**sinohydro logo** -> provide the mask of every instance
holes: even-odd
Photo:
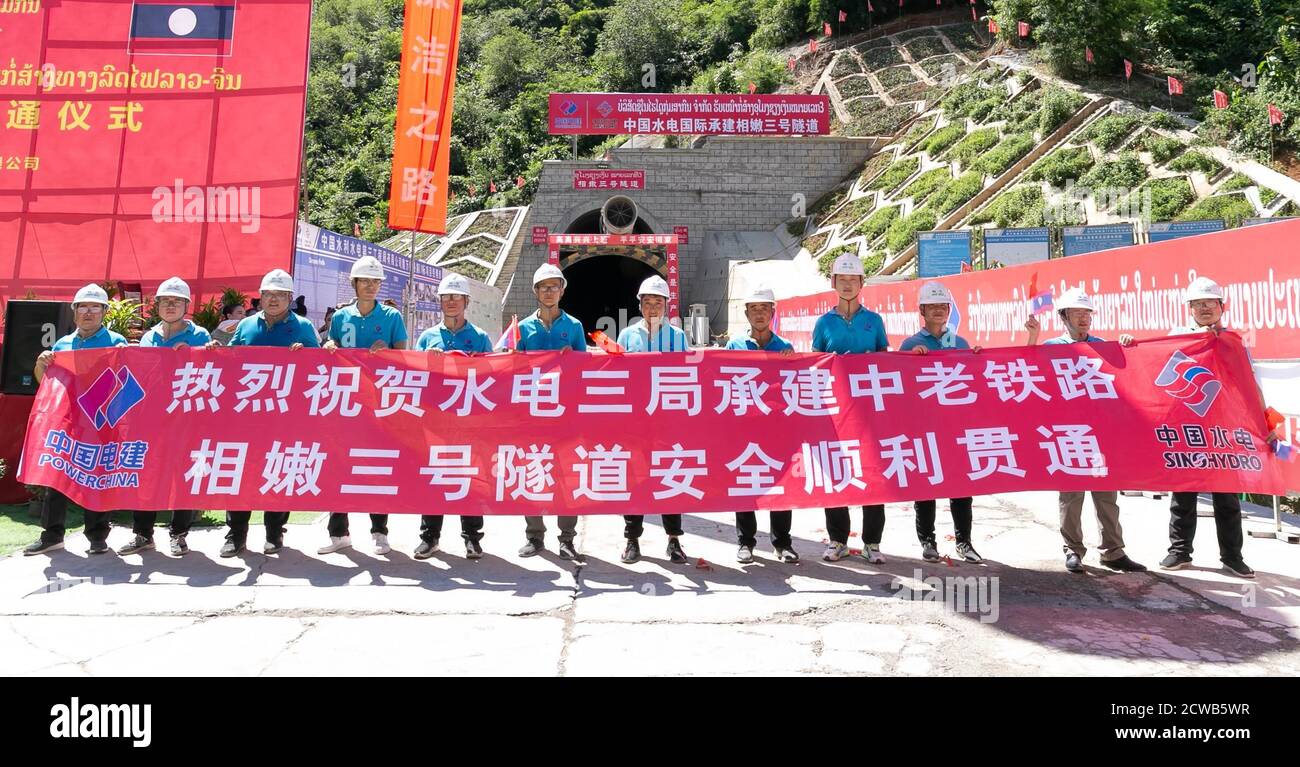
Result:
[[[1176,399],[1186,400],[1182,403],[1199,417],[1204,417],[1221,391],[1222,385],[1213,372],[1181,351],[1175,351],[1155,381],[1155,385],[1164,388],[1165,392]]]
[[[133,747],[144,748],[151,744],[151,704],[103,704],[81,703],[77,697],[72,697],[68,704],[57,704],[51,707],[50,736],[55,739],[75,738],[94,739],[112,738],[119,739],[131,739]]]
[[[106,426],[113,427],[133,408],[144,399],[144,391],[127,367],[123,367],[117,370],[107,368],[77,400],[83,412],[94,424],[96,429],[102,429]]]

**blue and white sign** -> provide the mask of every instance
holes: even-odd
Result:
[[[1225,222],[1221,219],[1179,222],[1154,222],[1150,224],[1148,231],[1148,241],[1152,243],[1212,232],[1222,231],[1225,227]]]
[[[1048,260],[1050,253],[1050,229],[1046,227],[1034,227],[1030,228],[1010,228],[1004,229],[988,228],[984,229],[984,263],[986,268],[1016,265]]]
[[[1134,230],[1132,224],[1114,224],[1110,225],[1080,226],[1063,227],[1063,251],[1065,257],[1110,249],[1134,245]]]
[[[1258,218],[1248,218],[1243,220],[1242,225],[1245,226],[1252,226],[1277,222],[1280,221],[1293,220],[1297,218],[1292,216],[1286,216],[1282,217]]]
[[[350,302],[356,297],[350,281],[350,268],[362,256],[373,256],[379,260],[385,271],[385,279],[378,295],[379,302],[392,301],[400,311],[405,311],[411,260],[409,256],[397,253],[367,241],[335,233],[304,222],[299,222],[293,274],[297,293],[305,297],[309,317],[318,328],[323,322],[325,309]],[[436,290],[444,274],[441,268],[417,260],[415,280],[415,308],[414,327],[408,327],[408,334],[412,337],[440,321],[441,313]]]
[[[923,232],[918,235],[918,278],[931,278],[961,273],[962,263],[971,264],[971,233],[968,229],[955,231],[939,231]]]

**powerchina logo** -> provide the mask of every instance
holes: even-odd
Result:
[[[1198,416],[1203,418],[1218,396],[1222,388],[1222,384],[1209,369],[1201,365],[1181,351],[1175,351],[1155,381],[1155,385],[1163,388],[1167,394],[1177,399],[1186,400],[1182,403]]]
[[[81,409],[98,430],[108,427],[115,427],[126,414],[144,399],[144,391],[128,368],[124,367],[117,370],[107,368],[77,400]]]
[[[49,731],[52,739],[130,739],[134,748],[148,748],[151,744],[151,704],[103,704],[81,703],[77,697],[72,697],[69,703],[53,705],[50,710],[51,721]]]

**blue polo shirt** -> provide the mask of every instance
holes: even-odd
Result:
[[[688,350],[688,340],[684,331],[666,321],[661,324],[654,337],[650,337],[649,329],[642,318],[619,333],[617,343],[630,353],[643,352],[682,352]]]
[[[76,331],[57,340],[51,348],[51,351],[70,351],[84,349],[108,348],[118,346],[124,346],[128,344],[127,340],[121,335],[110,330],[106,326],[101,326],[100,330],[89,337],[83,339]]]
[[[367,314],[363,316],[355,303],[336,310],[331,320],[327,337],[334,341],[336,345],[346,348],[370,348],[377,341],[382,340],[389,348],[393,348],[396,343],[408,341],[408,337],[401,312],[392,307],[379,303]]]
[[[262,312],[246,317],[240,321],[228,346],[248,346],[289,347],[296,343],[301,343],[305,347],[320,347],[318,334],[311,321],[290,311],[284,319],[271,326],[267,325]]]
[[[818,319],[814,327],[812,347],[815,351],[841,354],[886,351],[888,347],[888,339],[882,318],[874,312],[866,309],[859,304],[857,311],[853,314],[851,320],[847,320],[835,310],[831,310]]]
[[[1089,334],[1084,341],[1075,342],[1067,331],[1060,336],[1043,342],[1044,345],[1070,344],[1073,343],[1105,343],[1104,339],[1093,336]]]
[[[163,338],[163,323],[157,324],[143,335],[139,343],[140,347],[173,347],[183,343],[192,347],[202,347],[211,341],[211,335],[205,328],[196,325],[191,321],[186,321],[187,329],[169,338]]]
[[[468,353],[488,353],[492,351],[493,343],[486,333],[468,321],[459,331],[453,333],[441,323],[424,331],[417,341],[416,350],[421,351],[439,350],[444,351],[462,351]]]
[[[519,351],[533,351],[556,350],[568,348],[583,352],[587,351],[586,337],[582,324],[568,313],[562,311],[548,330],[536,312],[519,323],[520,338],[518,347]]]
[[[936,337],[923,328],[917,333],[907,338],[899,347],[899,351],[910,351],[919,346],[924,346],[933,352],[945,349],[970,349],[968,342],[962,337],[946,333],[942,336]],[[951,339],[952,346],[944,346],[945,339]]]
[[[753,339],[751,330],[744,336],[729,340],[725,349],[730,350],[742,350],[778,352],[794,348],[791,344],[785,339],[773,332],[770,340],[765,346],[760,346],[757,341]]]

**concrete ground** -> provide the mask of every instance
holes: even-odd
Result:
[[[83,536],[69,537],[67,552],[0,559],[0,675],[662,675],[843,674],[940,675],[1295,675],[1300,673],[1300,546],[1247,537],[1245,557],[1260,576],[1250,583],[1219,570],[1212,518],[1201,517],[1193,570],[1126,575],[1103,570],[1089,551],[1087,575],[1068,574],[1062,567],[1054,494],[1041,492],[976,498],[974,544],[989,561],[984,565],[921,562],[909,505],[891,504],[883,548],[889,563],[874,566],[857,557],[834,564],[820,561],[825,522],[819,510],[796,511],[794,533],[803,562],[789,566],[773,561],[766,534],[760,533],[757,563],[738,566],[732,515],[687,516],[684,543],[692,564],[669,565],[657,516],[648,518],[641,563],[621,565],[621,518],[585,517],[578,530],[585,563],[566,563],[550,553],[521,560],[522,519],[489,518],[484,559],[465,561],[454,518],[445,525],[444,552],[423,563],[411,559],[419,518],[395,515],[391,524],[395,552],[380,558],[369,553],[368,519],[352,517],[357,549],[320,557],[313,552],[326,541],[325,523],[290,528],[283,554],[220,560],[221,530],[197,530],[190,535],[192,553],[178,560],[157,551],[123,558],[111,554],[89,559]],[[1121,498],[1128,553],[1153,568],[1167,547],[1167,499]],[[950,521],[941,503],[938,528],[943,553],[953,554]],[[1272,528],[1261,509],[1246,519],[1247,531]],[[1097,540],[1090,504],[1085,510],[1086,538]],[[115,528],[109,544],[125,544],[130,530]],[[249,548],[260,553],[261,530],[253,530]],[[935,596],[950,593],[963,603],[944,603]]]

